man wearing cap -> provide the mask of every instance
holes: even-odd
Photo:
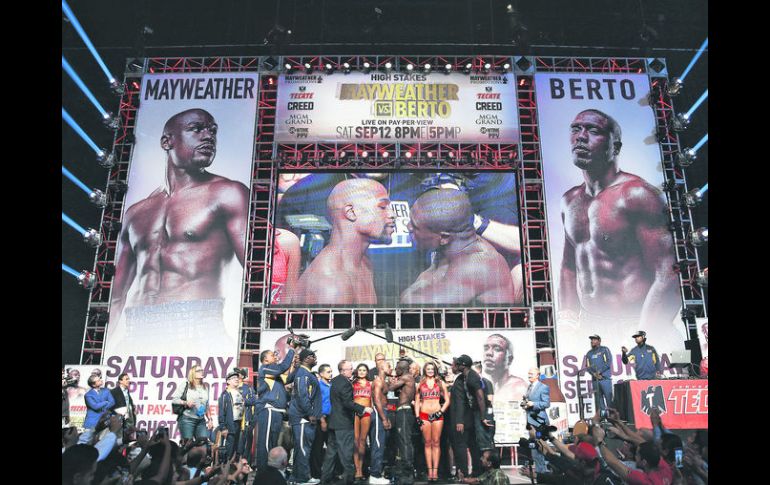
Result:
[[[601,345],[601,337],[597,334],[589,336],[591,348],[587,353],[584,358],[583,366],[592,377],[592,383],[595,399],[595,405],[600,411],[602,417],[606,417],[605,410],[612,404],[612,378],[611,365],[612,355],[610,351],[607,347]]]
[[[494,449],[494,440],[495,428],[493,410],[482,385],[481,379],[478,373],[472,369],[473,363],[472,359],[468,355],[464,354],[454,360],[461,369],[464,379],[466,394],[466,398],[473,411],[475,435],[478,448],[482,455],[488,456]],[[480,469],[474,468],[474,475],[478,476]]]
[[[282,375],[291,368],[295,353],[294,349],[299,345],[293,341],[280,364],[273,350],[265,350],[260,355],[260,366],[258,378],[256,414],[258,427],[257,439],[256,462],[257,468],[267,467],[268,452],[277,445],[278,437],[282,426],[283,416],[286,412],[287,398]]]
[[[239,389],[240,375],[240,371],[234,370],[226,375],[227,388],[221,394],[218,400],[218,421],[221,434],[225,441],[224,457],[220,452],[220,459],[224,462],[228,461],[237,451],[237,447],[240,441],[241,429],[241,423],[244,416],[246,403],[244,398]],[[257,401],[255,400],[249,404],[252,405]]]
[[[311,371],[317,361],[315,353],[309,349],[304,349],[299,353],[300,366],[297,370],[294,379],[292,398],[288,410],[289,424],[292,428],[294,440],[294,463],[292,475],[289,480],[298,483],[319,483],[319,479],[310,479],[309,461],[317,423],[322,415],[322,400],[319,381]]]
[[[625,364],[631,363],[634,367],[637,380],[652,380],[661,376],[661,365],[659,357],[655,348],[646,344],[646,331],[639,330],[633,337],[637,345],[629,353],[625,346],[622,347],[622,362]]]

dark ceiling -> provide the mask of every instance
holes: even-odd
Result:
[[[126,58],[147,56],[162,57],[207,55],[328,54],[469,54],[646,57],[666,58],[670,77],[680,75],[708,34],[707,0],[547,0],[525,1],[481,0],[171,0],[159,1],[72,0],[68,3],[112,73],[121,79]],[[104,76],[68,20],[62,14],[62,53],[108,111],[118,111],[118,99],[110,93]],[[62,272],[62,363],[76,363],[79,358],[88,298],[72,277]],[[96,164],[93,151],[62,121],[62,161],[86,186],[104,189],[108,173]],[[113,134],[101,125],[98,113],[62,70],[62,104],[99,146],[110,147]],[[99,212],[70,181],[62,178],[62,210],[83,226],[99,228]],[[78,270],[93,268],[94,253],[67,224],[62,223],[62,261]],[[708,86],[708,50],[688,76],[684,92],[673,101],[679,112],[688,109]],[[703,103],[694,116],[690,129],[679,137],[683,146],[693,146],[708,129],[708,103]],[[707,182],[708,143],[699,152],[699,160],[687,171],[690,188]],[[702,205],[694,211],[695,225],[707,226],[708,195]],[[266,36],[277,24],[293,32],[289,37],[269,37],[272,42],[265,44]],[[707,250],[701,251],[702,260],[707,264]],[[509,3],[515,13],[506,13]]]

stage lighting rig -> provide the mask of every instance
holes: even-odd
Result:
[[[698,272],[696,278],[696,282],[699,286],[704,287],[708,287],[708,268],[704,268],[703,270]]]
[[[292,65],[288,62],[284,64],[284,67],[286,72],[290,72],[292,68]]]
[[[364,73],[369,73],[371,69],[371,64],[368,62],[364,62],[362,65],[362,69]]]
[[[708,241],[708,227],[701,227],[697,229],[690,232],[688,236],[688,239],[693,246],[698,247],[705,245]]]
[[[96,230],[92,228],[88,228],[83,235],[83,242],[91,247],[96,248],[102,244],[103,240],[102,235]]]
[[[506,61],[499,69],[500,71],[504,73],[510,71],[511,67],[511,64],[507,62]]]
[[[346,74],[350,73],[351,69],[351,65],[347,62],[344,62],[342,66],[343,68],[343,72]]]
[[[125,92],[124,85],[115,79],[113,79],[110,83],[110,89],[113,93],[114,94],[118,96],[122,96]]]
[[[96,274],[90,271],[84,270],[77,277],[77,281],[80,286],[87,290],[93,289],[96,285],[97,281]]]
[[[690,166],[694,162],[695,162],[697,158],[695,150],[691,148],[687,148],[677,153],[677,164],[682,167],[686,167]]]
[[[393,66],[391,62],[386,62],[384,66],[384,68],[386,72],[390,72]]]
[[[473,65],[471,64],[473,63],[467,62],[463,70],[465,74],[469,74],[472,70]]]
[[[105,112],[102,121],[105,126],[110,129],[115,130],[120,127],[120,117],[116,116],[109,112]]]
[[[93,189],[89,195],[89,199],[91,203],[92,203],[97,207],[101,209],[105,208],[107,205],[107,198],[105,193],[98,189]]]
[[[679,78],[675,78],[667,87],[667,94],[671,97],[677,96],[681,91],[684,85],[683,81]]]
[[[411,73],[414,69],[414,65],[412,63],[408,63],[406,66],[406,70]]]
[[[484,64],[484,71],[485,73],[489,73],[491,69],[492,66],[491,63],[488,62]]]
[[[331,74],[334,70],[334,68],[331,63],[326,63],[324,67],[327,74]]]
[[[684,194],[684,199],[686,206],[691,208],[695,207],[701,203],[703,194],[702,189],[693,189]]]
[[[448,63],[444,66],[445,73],[449,74],[450,73],[452,72],[452,64]]]
[[[304,63],[304,67],[307,73],[312,73],[313,69],[313,67],[309,62],[305,62],[307,63]]]
[[[676,132],[681,132],[685,131],[688,127],[690,123],[689,116],[685,113],[679,113],[672,121],[672,126],[671,124],[672,129]]]
[[[101,167],[108,169],[113,167],[115,163],[115,156],[113,152],[107,153],[105,149],[102,149],[99,153],[97,157],[97,161]]]

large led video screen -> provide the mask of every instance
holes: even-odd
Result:
[[[360,308],[520,306],[524,304],[516,173],[499,171],[479,172],[408,172],[392,171],[380,173],[343,172],[280,173],[274,223],[274,241],[270,303],[273,307],[333,307]]]

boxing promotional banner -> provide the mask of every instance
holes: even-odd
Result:
[[[537,73],[535,82],[545,181],[550,255],[556,312],[556,326],[561,384],[569,403],[570,425],[578,419],[576,374],[583,366],[583,359],[590,346],[589,335],[597,334],[614,355],[611,364],[614,381],[633,378],[633,367],[621,363],[621,346],[631,349],[636,345],[632,336],[639,330],[647,331],[647,343],[656,348],[667,374],[670,351],[684,349],[685,329],[680,317],[681,301],[678,276],[673,270],[675,253],[666,215],[666,201],[659,188],[664,180],[653,109],[649,103],[650,82],[645,74]],[[581,390],[585,397],[585,414],[589,417],[595,412],[589,374],[581,373]]]
[[[524,302],[517,189],[515,172],[490,172],[280,173],[278,203],[274,218],[275,236],[270,304],[277,307],[437,307],[521,306]]]
[[[179,385],[183,386],[191,367],[199,363],[204,369],[204,381],[213,384],[208,402],[215,405],[226,373],[237,364],[238,339],[251,169],[253,154],[258,82],[257,73],[199,73],[191,74],[147,74],[143,76],[135,131],[136,141],[129,170],[120,239],[116,251],[116,268],[111,291],[110,319],[107,331],[103,360],[112,378],[126,371],[139,387],[135,402],[144,406],[137,419],[149,430],[176,420],[169,401]]]
[[[317,73],[282,74],[279,78],[275,131],[275,141],[280,142],[333,142],[379,143],[402,142],[469,143],[518,143],[519,132],[514,74],[510,73],[470,74],[456,73],[390,73],[336,72],[331,74]]]
[[[399,342],[439,358],[439,366],[451,374],[451,368],[445,363],[465,353],[475,361],[481,361],[483,369],[482,377],[488,378],[494,386],[494,399],[493,403],[496,425],[495,442],[499,444],[516,443],[525,433],[526,417],[518,404],[529,384],[526,380],[528,369],[536,365],[535,339],[533,329],[502,329],[498,330],[399,330],[394,332],[394,344],[360,330],[346,341],[334,337],[311,345],[317,356],[317,367],[323,364],[330,364],[334,376],[338,375],[337,364],[343,359],[351,361],[354,367],[364,362],[371,369],[374,365],[375,354],[382,352],[394,368],[400,356]],[[260,350],[275,350],[281,359],[289,348],[285,341],[290,334],[283,330],[264,330],[261,335]],[[421,370],[425,363],[434,360],[406,348],[405,355],[419,364]],[[337,332],[327,331],[305,331],[312,341]],[[385,335],[382,330],[370,330],[379,335]]]
[[[708,429],[708,380],[688,380],[670,380],[636,381],[630,383],[630,388],[634,413],[634,424],[636,429],[646,428],[651,430],[652,426],[649,415],[652,409],[658,409],[663,426],[667,429]]]

